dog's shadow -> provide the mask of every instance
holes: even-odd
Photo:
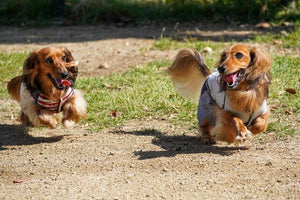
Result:
[[[157,158],[160,157],[173,157],[179,154],[190,154],[205,153],[205,154],[209,153],[218,154],[224,156],[228,156],[233,154],[238,151],[247,149],[247,147],[230,146],[206,145],[202,145],[200,142],[200,138],[195,136],[185,136],[187,135],[173,136],[165,135],[161,132],[154,129],[147,129],[139,131],[117,131],[113,133],[122,134],[132,134],[138,136],[153,136],[152,144],[159,146],[165,150],[159,151],[145,151],[141,150],[133,153],[140,158],[140,160]]]
[[[4,150],[7,149],[3,146],[12,146],[31,145],[43,143],[52,143],[60,141],[64,136],[41,137],[34,137],[28,134],[28,129],[21,126],[16,125],[0,124],[0,150]]]

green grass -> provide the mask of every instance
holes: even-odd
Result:
[[[257,35],[254,37],[254,41],[258,43],[265,43],[272,44],[279,43],[279,45],[285,48],[292,48],[299,47],[300,45],[300,39],[299,41],[300,35],[300,29],[299,27],[295,29],[297,30],[290,32],[292,33],[278,34],[270,34],[272,33],[262,34]]]
[[[269,98],[268,102],[272,107],[272,113],[270,123],[268,127],[268,131],[275,132],[278,137],[283,137],[287,135],[300,134],[295,131],[299,131],[299,127],[295,127],[295,123],[299,123],[300,111],[300,94],[299,96],[300,88],[300,57],[297,58],[289,56],[273,56],[272,77],[273,78],[272,83],[270,90]],[[285,91],[289,88],[296,90],[296,94],[291,94]]]
[[[259,33],[255,34],[254,39],[246,39],[243,41],[235,41],[233,38],[232,41],[226,42],[225,41],[221,42],[217,42],[209,40],[205,41],[188,37],[181,41],[166,37],[161,38],[155,41],[153,45],[153,48],[161,50],[177,49],[186,47],[196,49],[201,52],[206,47],[210,47],[214,50],[219,50],[219,52],[227,46],[237,42],[253,43],[264,44],[262,45],[269,44],[273,44],[285,48],[298,48],[300,45],[300,28],[296,26],[295,30],[291,30],[289,33],[285,32],[280,34],[264,33],[259,34]]]
[[[18,75],[22,74],[22,68],[24,60],[26,59],[27,53],[0,53],[0,81],[1,79],[0,86],[0,96],[1,98],[6,97],[8,97],[8,95],[6,87],[7,82],[13,77]]]
[[[164,50],[175,49],[173,50],[184,48],[190,48],[195,49],[202,53],[203,56],[207,65],[213,67],[217,61],[217,58],[218,60],[220,54],[226,46],[230,45],[230,43],[221,42],[223,43],[221,43],[209,41],[202,41],[195,39],[191,38],[187,38],[182,41],[173,40],[173,39],[164,37],[155,41],[153,45],[153,48],[158,49],[163,51]],[[205,47],[209,47],[213,50],[211,54],[207,55],[203,50]]]
[[[210,41],[203,41],[191,38],[186,38],[182,41],[172,40],[174,39],[168,38],[162,38],[160,39],[155,41],[153,47],[157,49],[164,50],[171,49],[188,48],[192,48],[201,51],[206,47],[210,47],[214,50],[221,49],[225,47],[226,45],[226,43],[218,43]]]
[[[176,113],[178,116],[178,120],[188,121],[192,121],[196,119],[196,106],[184,100],[180,97],[176,95],[170,81],[164,75],[165,67],[171,64],[167,61],[158,61],[147,64],[149,65],[139,68],[133,68],[123,74],[117,74],[103,78],[87,78],[79,79],[78,86],[84,90],[86,94],[86,99],[89,105],[89,115],[88,122],[99,128],[101,128],[122,125],[126,120],[135,119],[143,120],[150,117],[158,119],[164,116]],[[112,111],[117,111],[117,117],[112,117],[110,113]]]

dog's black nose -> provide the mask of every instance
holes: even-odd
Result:
[[[225,72],[226,68],[226,66],[222,65],[224,66],[219,66],[218,69],[219,73],[221,73],[221,74]]]
[[[62,79],[63,79],[67,78],[68,74],[68,72],[62,72],[61,75]]]

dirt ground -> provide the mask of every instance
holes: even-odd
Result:
[[[42,128],[22,129],[16,120],[19,110],[17,103],[6,99],[1,99],[0,120],[0,199],[113,199],[117,200],[126,199],[300,199],[300,137],[298,133],[293,137],[277,140],[273,133],[262,134],[240,146],[221,144],[212,146],[200,145],[198,136],[196,132],[187,133],[186,127],[176,127],[165,120],[150,119],[145,121],[133,120],[127,122],[121,127],[113,127],[99,131],[90,131],[88,125],[83,124],[68,130],[61,127],[53,130]],[[239,41],[245,38],[251,38],[258,30],[251,26],[223,26],[184,24],[179,26],[181,32],[174,32],[174,26],[157,24],[134,27],[123,27],[103,25],[95,26],[77,26],[27,29],[27,28],[0,27],[0,52],[30,51],[49,45],[64,46],[70,49],[76,59],[80,61],[82,66],[80,76],[101,76],[117,72],[123,72],[133,66],[160,59],[171,59],[176,52],[172,50],[163,51],[152,49],[153,39],[163,35],[178,37],[188,33],[204,39],[219,40],[234,38]],[[267,46],[271,52],[289,53],[289,50],[279,48],[275,46]]]

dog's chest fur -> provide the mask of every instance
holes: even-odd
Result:
[[[208,76],[202,88],[201,94],[198,106],[198,114],[197,114],[199,125],[201,125],[205,120],[214,118],[213,115],[212,106],[217,105],[220,109],[224,109],[238,116],[247,126],[251,124],[253,120],[262,114],[267,111],[267,103],[265,99],[260,106],[256,110],[252,111],[247,111],[243,109],[239,110],[235,109],[231,104],[230,100],[220,86],[220,76],[218,72],[215,72]],[[233,98],[235,97],[230,97]]]

